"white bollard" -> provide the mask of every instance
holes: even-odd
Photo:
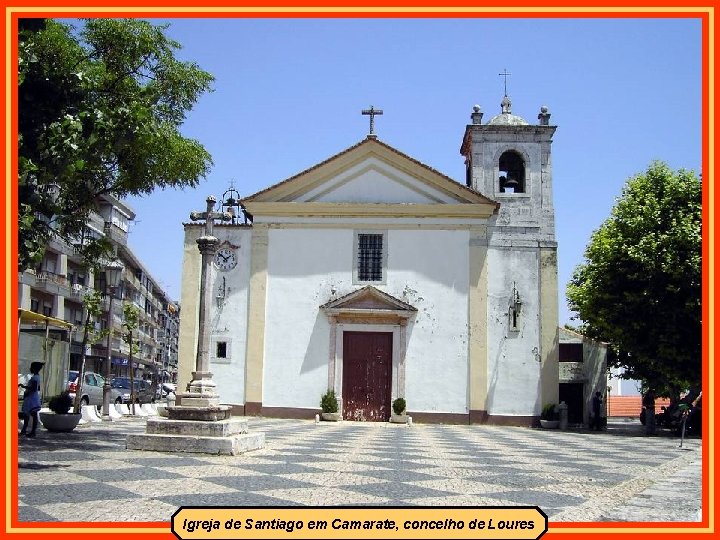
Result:
[[[87,405],[82,405],[81,410],[81,418],[88,422],[99,422],[103,420],[97,415],[97,410],[95,406]]]
[[[408,427],[412,426],[413,422],[412,418],[413,417],[409,416],[407,418],[407,425]]]
[[[151,404],[143,404],[139,406],[141,410],[146,416],[156,416],[157,414],[156,410],[154,409],[153,408]]]
[[[142,405],[136,403],[134,409],[134,415],[136,416],[143,417],[147,417],[148,415],[146,411],[142,408]],[[133,412],[133,407],[132,405],[128,405],[131,415]]]
[[[315,416],[315,422],[317,425],[320,421],[320,416],[321,415],[317,414]]]
[[[127,404],[117,404],[116,407],[121,414],[125,415],[129,415],[131,414]]]
[[[122,418],[122,414],[117,410],[116,405],[117,404],[113,404],[109,409],[109,415],[112,421],[113,420],[117,420]]]

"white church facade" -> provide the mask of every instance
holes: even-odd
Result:
[[[558,402],[558,319],[557,256],[552,195],[551,143],[555,129],[544,106],[534,126],[513,113],[506,95],[500,113],[485,123],[477,105],[466,128],[460,151],[468,168],[465,183],[461,184],[370,135],[366,139],[319,164],[240,201],[253,223],[216,223],[213,234],[220,240],[212,269],[209,318],[210,368],[222,403],[231,405],[238,414],[314,418],[325,390],[335,390],[345,420],[387,421],[394,398],[403,397],[415,421],[535,425],[544,404]],[[179,353],[179,388],[190,382],[197,348],[200,257],[196,242],[204,230],[200,224],[186,223]]]

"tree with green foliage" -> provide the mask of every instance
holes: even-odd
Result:
[[[181,45],[164,34],[168,25],[155,26],[146,21],[135,19],[92,18],[84,20],[79,30],[51,19],[19,19],[18,26],[18,263],[20,271],[36,266],[42,259],[45,247],[51,238],[58,237],[77,246],[87,261],[96,260],[109,251],[109,241],[84,235],[88,214],[96,207],[99,197],[106,195],[120,199],[130,195],[148,194],[156,188],[193,187],[208,173],[212,164],[211,156],[198,141],[182,136],[179,129],[189,112],[203,93],[211,90],[212,76],[193,63],[178,60],[175,55]]]
[[[83,335],[81,345],[81,362],[77,381],[76,394],[74,402],[74,413],[80,412],[81,403],[82,387],[84,383],[84,379],[86,360],[86,352],[88,345],[97,343],[107,335],[108,330],[100,330],[96,327],[96,323],[102,312],[102,297],[99,291],[93,290],[87,292],[83,298],[83,305],[85,312],[85,319],[83,325]]]
[[[702,189],[700,179],[691,171],[682,170],[674,171],[662,162],[653,162],[646,171],[628,180],[608,219],[593,234],[585,252],[585,262],[576,268],[567,289],[569,306],[583,323],[582,331],[591,337],[608,342],[616,353],[613,365],[625,369],[625,378],[641,380],[645,388],[658,396],[676,397],[681,390],[701,385],[702,331],[701,326],[702,230]]]
[[[133,355],[139,351],[139,343],[134,338],[134,333],[137,329],[139,325],[139,308],[132,303],[124,303],[123,308],[122,339],[128,345],[129,355],[128,361],[130,385],[130,406],[132,414],[135,414],[136,396],[134,381],[134,376]]]

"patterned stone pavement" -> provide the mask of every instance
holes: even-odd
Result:
[[[194,454],[169,454],[125,449],[125,435],[144,431],[144,419],[127,418],[114,422],[83,425],[70,434],[52,434],[39,429],[37,439],[20,438],[18,462],[19,520],[24,522],[81,521],[166,522],[181,505],[257,506],[334,505],[408,506],[413,505],[477,506],[537,505],[549,515],[551,521],[653,521],[662,509],[665,520],[696,520],[700,504],[701,439],[686,440],[682,450],[676,437],[643,437],[639,424],[611,424],[606,432],[540,430],[510,427],[368,423],[318,423],[307,421],[250,418],[250,429],[266,432],[266,448],[235,457]],[[685,506],[682,512],[668,512],[665,497],[677,484],[682,478]]]

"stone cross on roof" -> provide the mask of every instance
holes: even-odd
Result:
[[[374,131],[374,115],[382,115],[383,111],[379,109],[376,109],[371,105],[370,109],[366,109],[361,111],[362,115],[370,115],[370,121],[369,136],[375,136]]]

